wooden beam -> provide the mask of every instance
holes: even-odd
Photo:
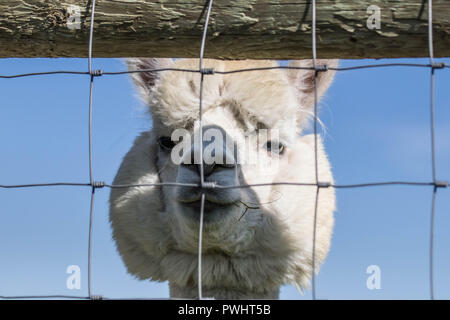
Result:
[[[317,46],[318,58],[368,58],[423,57],[428,55],[427,32],[427,0],[373,0],[367,1],[345,0],[317,0]],[[159,1],[137,0],[98,0],[96,6],[93,53],[94,57],[198,57],[204,18],[203,10],[206,1],[182,0]],[[255,58],[287,59],[311,57],[311,0],[278,1],[274,0],[215,0],[213,5],[205,53],[206,57],[233,59]],[[87,57],[91,0],[0,0],[0,57]],[[450,0],[433,0],[434,52],[437,57],[450,56]],[[379,6],[381,20],[380,29],[368,29],[367,22],[370,15],[366,9],[372,5]],[[75,5],[80,14],[80,26],[76,28],[76,11],[71,11],[69,5]],[[67,22],[73,22],[70,29]]]

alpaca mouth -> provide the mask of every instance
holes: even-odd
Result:
[[[204,206],[204,211],[207,212],[211,211],[218,208],[223,208],[228,207],[235,204],[237,202],[221,202],[210,199],[205,199]],[[201,207],[201,201],[199,198],[198,200],[186,202],[182,202],[184,206],[187,206],[197,210],[197,208],[200,213]]]
[[[202,191],[200,188],[194,187],[179,187],[175,189],[173,196],[174,200],[179,203],[183,206],[197,206],[200,210],[201,198],[204,191],[205,197],[205,208],[222,207],[232,205],[241,199],[241,195],[239,191],[234,189],[232,190],[221,190],[217,189]]]
[[[233,205],[235,205],[236,201],[220,201],[219,199],[211,198],[210,198],[206,196],[205,198],[204,211],[207,212],[218,208],[222,208],[227,207]],[[200,213],[201,206],[201,202],[202,204],[201,198],[197,198],[199,199],[183,200],[179,200],[177,201],[183,205],[183,206],[190,207],[194,209],[198,209]]]
[[[229,216],[232,211],[236,208],[237,201],[221,201],[218,199],[213,198],[209,198],[206,195],[203,208],[204,216],[203,220],[205,224],[206,223],[217,222]],[[178,200],[176,201],[180,207],[182,214],[187,217],[195,221],[199,221],[201,210],[201,198],[186,201],[182,201]]]

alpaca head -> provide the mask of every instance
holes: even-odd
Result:
[[[113,184],[152,184],[176,182],[184,185],[144,186],[112,189],[110,203],[110,217],[117,246],[129,272],[141,279],[169,281],[172,297],[196,297],[198,243],[201,197],[204,196],[204,207],[202,283],[204,295],[219,298],[276,298],[280,285],[291,282],[301,289],[308,286],[312,270],[313,226],[317,187],[308,185],[298,186],[280,184],[232,188],[239,185],[267,184],[279,182],[297,182],[309,184],[316,182],[314,135],[304,135],[303,130],[313,114],[314,96],[314,71],[303,69],[270,69],[265,71],[204,75],[202,98],[202,127],[199,122],[200,73],[169,71],[132,73],[132,77],[144,102],[148,105],[153,122],[151,131],[142,133],[124,159]],[[335,198],[333,188],[321,188],[317,205],[317,218],[315,256],[316,271],[328,252],[332,230]],[[198,69],[198,60],[127,59],[130,70],[167,68]],[[224,71],[255,67],[276,67],[276,61],[233,61],[205,60],[204,67]],[[318,176],[321,182],[333,182],[330,167],[319,136],[317,142]],[[317,91],[319,97],[325,92],[333,77],[333,71],[324,71],[317,74]],[[291,61],[291,66],[312,67],[311,60]],[[335,60],[318,60],[319,64],[337,65]],[[202,175],[205,182],[204,188],[199,187]]]

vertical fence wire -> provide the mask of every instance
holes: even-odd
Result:
[[[92,134],[92,122],[93,100],[94,73],[92,69],[92,57],[93,35],[94,26],[95,6],[96,0],[92,0],[91,12],[90,31],[89,35],[88,68],[90,76],[89,99],[89,112],[88,135],[89,157],[89,182],[91,186],[90,208],[89,217],[89,224],[88,247],[88,294],[89,298],[92,298],[92,253],[93,224],[94,206],[95,196],[95,189],[93,181],[93,157]]]
[[[200,157],[199,155],[200,167],[200,184],[202,189],[201,198],[199,221],[198,246],[198,299],[203,299],[202,286],[202,252],[203,230],[204,215],[205,193],[204,186],[205,188],[203,153],[203,125],[202,121],[203,107],[203,89],[205,72],[203,66],[203,62],[206,40],[208,27],[213,0],[207,0],[207,10],[202,35],[199,59],[200,82],[199,95],[199,149]]]
[[[435,207],[437,187],[436,186],[436,173],[435,138],[435,130],[434,85],[434,58],[433,39],[433,35],[432,0],[428,0],[428,39],[430,66],[430,125],[431,147],[431,161],[432,177],[434,184],[432,198],[432,202],[430,220],[429,260],[429,277],[430,299],[434,301],[434,268],[433,264],[434,256],[434,238],[435,216]]]
[[[318,140],[317,142],[318,118],[318,110],[317,81],[318,71],[316,70],[317,64],[316,31],[316,1],[312,0],[312,50],[314,74],[314,142],[314,164],[315,176],[316,190],[314,207],[313,228],[312,251],[312,273],[311,277],[312,283],[312,299],[316,301],[316,267],[315,263],[316,255],[316,242],[317,220],[318,202],[320,190],[319,185],[318,152],[317,148]]]

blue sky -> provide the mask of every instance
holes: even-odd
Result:
[[[320,116],[326,127],[325,142],[338,184],[394,180],[431,181],[429,114],[429,70],[424,68],[394,67],[340,72],[321,104]],[[428,281],[428,251],[432,187],[389,186],[337,191],[338,208],[331,251],[318,278],[317,296],[322,299],[425,299],[429,298]],[[0,295],[60,294],[87,295],[87,249],[90,188],[53,187],[8,190],[0,189]],[[67,181],[84,183],[88,181],[88,77],[81,75],[51,75],[8,80],[0,79],[0,151],[0,184],[12,184]],[[95,180],[112,181],[122,159],[138,133],[151,127],[151,122],[137,98],[128,75],[96,77],[94,92],[93,132]],[[167,284],[139,281],[128,275],[112,241],[108,217],[109,190],[105,188],[96,193],[94,225],[93,268],[93,293],[111,297],[168,297]],[[436,217],[435,284],[437,298],[450,299],[450,250],[450,198],[449,189],[439,189],[437,198]],[[436,71],[436,157],[438,179],[450,180],[450,73],[449,69]],[[87,70],[87,59],[0,59],[0,75],[55,70]],[[80,265],[82,274],[82,290],[66,289],[66,268],[70,265]],[[366,268],[377,264],[381,270],[381,290],[368,290],[366,286]],[[124,63],[118,59],[94,59],[94,68],[112,71],[124,70]],[[340,61],[342,66],[387,62],[428,62],[427,58],[426,59]],[[282,287],[281,299],[311,299],[311,292],[300,295],[293,286]]]

